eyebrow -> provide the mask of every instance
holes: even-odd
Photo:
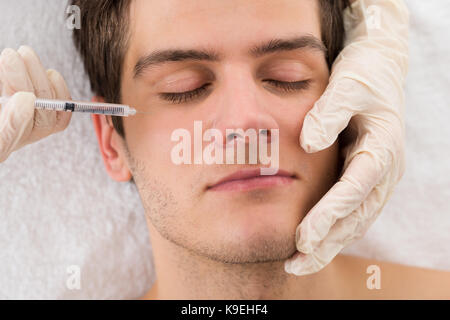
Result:
[[[221,60],[221,56],[218,52],[211,50],[200,50],[190,49],[186,50],[180,49],[170,49],[166,50],[158,50],[151,53],[140,58],[136,64],[134,70],[134,79],[138,78],[143,72],[149,68],[169,62],[190,61],[205,61],[216,62]],[[317,50],[327,55],[327,49],[321,40],[312,35],[304,35],[302,36],[286,39],[272,39],[261,44],[251,47],[248,52],[250,56],[256,58],[276,52],[290,51],[303,48]]]

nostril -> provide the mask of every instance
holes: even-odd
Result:
[[[262,134],[264,134],[268,136],[269,138],[271,135],[271,130],[269,129],[261,129],[260,132]]]
[[[228,133],[227,140],[228,141],[230,141],[238,138],[242,138],[242,135],[238,133],[234,132],[229,134]]]
[[[267,139],[267,142],[270,142],[271,140],[271,129],[260,129],[259,132],[260,134],[265,135],[266,135]]]

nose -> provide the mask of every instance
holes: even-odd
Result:
[[[275,109],[269,105],[267,99],[264,99],[261,89],[255,81],[251,72],[246,66],[238,65],[229,65],[225,68],[218,97],[212,124],[213,128],[220,131],[222,134],[224,146],[234,139],[245,138],[245,143],[249,144],[249,138],[247,134],[244,138],[239,132],[245,132],[249,129],[255,130],[257,137],[262,134],[267,136],[267,143],[271,142],[271,129],[279,129],[278,123],[273,116]]]

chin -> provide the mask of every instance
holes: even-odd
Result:
[[[239,241],[245,241],[256,238],[270,238],[271,236],[286,237],[292,237],[295,241],[295,235],[296,229],[300,221],[299,212],[292,210],[287,210],[282,206],[273,205],[268,207],[250,208],[236,210],[231,213],[220,212],[215,220],[216,229],[215,231],[220,233],[224,238],[228,238],[232,241],[239,238]]]
[[[281,230],[275,232],[272,230],[259,230],[259,232],[251,232],[241,235],[241,237],[229,238],[228,244],[224,242],[222,248],[228,248],[227,252],[230,259],[240,263],[258,263],[282,261],[289,258],[296,252],[295,233],[285,233]]]

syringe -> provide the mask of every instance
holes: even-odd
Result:
[[[102,103],[92,102],[70,101],[61,100],[43,99],[37,98],[34,104],[37,109],[53,110],[58,111],[79,112],[88,113],[109,115],[116,116],[131,116],[136,114],[136,110],[132,108],[127,105],[117,104]],[[5,104],[11,98],[7,97],[0,97],[0,104]]]

